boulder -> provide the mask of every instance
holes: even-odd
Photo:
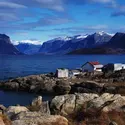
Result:
[[[121,96],[120,94],[113,94],[105,93],[103,94],[99,97],[94,99],[89,102],[90,106],[90,107],[95,108],[101,108],[104,112],[108,112],[114,110],[116,110],[121,111],[125,109],[121,107],[124,107],[125,103],[125,96]]]
[[[6,107],[2,105],[0,105],[0,114],[3,114],[6,109]]]
[[[100,93],[102,90],[103,86],[99,85],[99,83],[92,81],[85,81],[87,82],[83,82],[79,84],[76,84],[72,85],[71,93],[76,93],[74,92],[81,93]]]
[[[9,80],[5,82],[1,82],[0,85],[1,88],[8,90],[16,90],[29,92],[42,93],[53,93],[54,91],[53,92],[53,87],[54,87],[56,82],[55,78],[50,77],[44,74],[40,75],[34,75],[23,77],[17,77],[19,78]]]
[[[46,102],[42,102],[42,105],[40,107],[39,112],[43,113],[41,114],[46,114],[50,115],[51,114],[50,111],[49,102],[47,100]]]
[[[42,96],[39,96],[33,100],[31,105],[34,106],[41,106],[42,104]]]
[[[18,90],[19,88],[19,83],[15,82],[5,82],[4,85],[4,89],[7,90]]]
[[[76,109],[78,109],[80,105],[82,105],[87,101],[89,101],[94,98],[98,97],[98,95],[96,94],[89,94],[83,93],[85,94],[68,94],[70,95],[66,94],[68,95],[56,96],[51,102],[51,106],[50,104],[51,110],[51,112],[54,114],[60,114],[66,116],[66,115],[74,113]]]
[[[64,95],[62,94],[68,94],[70,92],[71,88],[71,85],[70,87],[69,82],[64,80],[65,81],[60,80],[62,81],[57,81],[55,87],[54,85],[54,89],[53,87],[55,93],[60,95],[60,94]]]
[[[29,110],[25,107],[23,106],[11,106],[7,108],[5,113],[10,119],[14,117],[13,116],[21,112],[25,112]]]
[[[105,93],[99,96],[100,95],[89,93],[77,93],[75,94],[69,94],[60,96],[56,96],[51,102],[50,106],[51,108],[51,112],[54,114],[60,114],[66,116],[70,114],[72,114],[82,108],[82,110],[84,106],[85,110],[94,109],[99,109],[105,112],[114,111],[112,110],[121,111],[125,111],[125,96],[122,96],[118,94],[113,94]]]
[[[12,122],[13,125],[68,125],[68,120],[65,118],[61,116],[55,115],[56,116],[52,115],[43,115],[37,112],[22,112],[18,114]]]

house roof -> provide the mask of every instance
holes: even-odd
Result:
[[[100,65],[100,63],[96,61],[92,62],[87,62],[90,63],[92,65]]]
[[[101,64],[97,61],[92,61],[94,62],[86,62],[86,63],[82,65],[82,67],[86,65],[88,63],[94,67],[97,66],[101,67],[103,65]]]

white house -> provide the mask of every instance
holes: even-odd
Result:
[[[56,72],[56,76],[59,78],[65,78],[69,77],[69,70],[67,69],[59,68],[61,69],[57,69]]]
[[[103,65],[98,62],[87,62],[83,65],[82,66],[82,71],[85,72],[99,71],[103,71],[102,70]]]
[[[106,65],[103,67],[103,72],[115,71],[119,71],[120,70],[125,69],[125,64],[119,63],[110,63]]]

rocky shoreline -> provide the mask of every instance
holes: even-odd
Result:
[[[69,94],[58,96],[57,96],[51,100],[53,101],[49,102],[48,101],[44,102],[42,101],[42,97],[40,96],[33,100],[31,104],[28,106],[10,106],[7,108],[1,105],[0,106],[1,115],[0,116],[0,123],[2,122],[4,123],[0,125],[81,125],[92,125],[87,123],[96,121],[97,125],[101,125],[100,123],[106,122],[107,123],[103,125],[123,125],[125,124],[125,120],[123,119],[125,116],[125,112],[124,114],[125,108],[125,96],[121,96],[120,94],[114,94],[104,93],[101,95],[89,93],[76,93],[74,94]],[[113,119],[114,115],[121,117],[120,121],[117,119]],[[7,121],[10,123],[6,124],[4,119],[2,121],[2,116],[6,116],[6,123]],[[105,117],[101,120],[100,117]],[[122,121],[123,124],[118,124]],[[102,121],[105,119],[107,121]]]
[[[118,72],[104,74],[102,73],[98,74],[88,73],[81,74],[73,77],[65,78],[58,78],[53,76],[55,75],[49,74],[34,75],[23,77],[17,77],[19,78],[9,80],[4,82],[0,82],[0,88],[1,90],[18,91],[23,91],[27,92],[44,94],[59,95],[65,94],[84,93],[94,93],[98,94],[107,93],[118,94],[125,95],[125,70],[120,70],[122,71],[116,71]]]
[[[74,77],[60,79],[55,77],[51,74],[47,74],[35,75],[19,78],[14,79],[4,82],[0,82],[0,87],[2,90],[15,91],[23,91],[35,93],[48,94],[55,95],[55,97],[50,101],[43,102],[41,96],[35,99],[27,106],[10,106],[6,108],[1,103],[0,108],[1,113],[0,118],[0,125],[125,125],[125,119],[124,121],[125,115],[125,70],[121,70],[113,73],[103,74],[104,73],[99,74],[95,74],[91,73],[81,74]]]

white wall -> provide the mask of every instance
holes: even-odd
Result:
[[[125,69],[125,64],[122,64],[123,69]]]
[[[94,68],[91,64],[87,63],[82,67],[82,68],[83,73],[86,69],[89,73],[90,72],[94,71]]]
[[[122,65],[124,64],[114,64],[114,70],[117,71],[122,69],[124,67]]]
[[[57,72],[57,77],[60,78],[65,78],[69,76],[69,72],[68,69],[62,69],[64,70],[58,69]]]

